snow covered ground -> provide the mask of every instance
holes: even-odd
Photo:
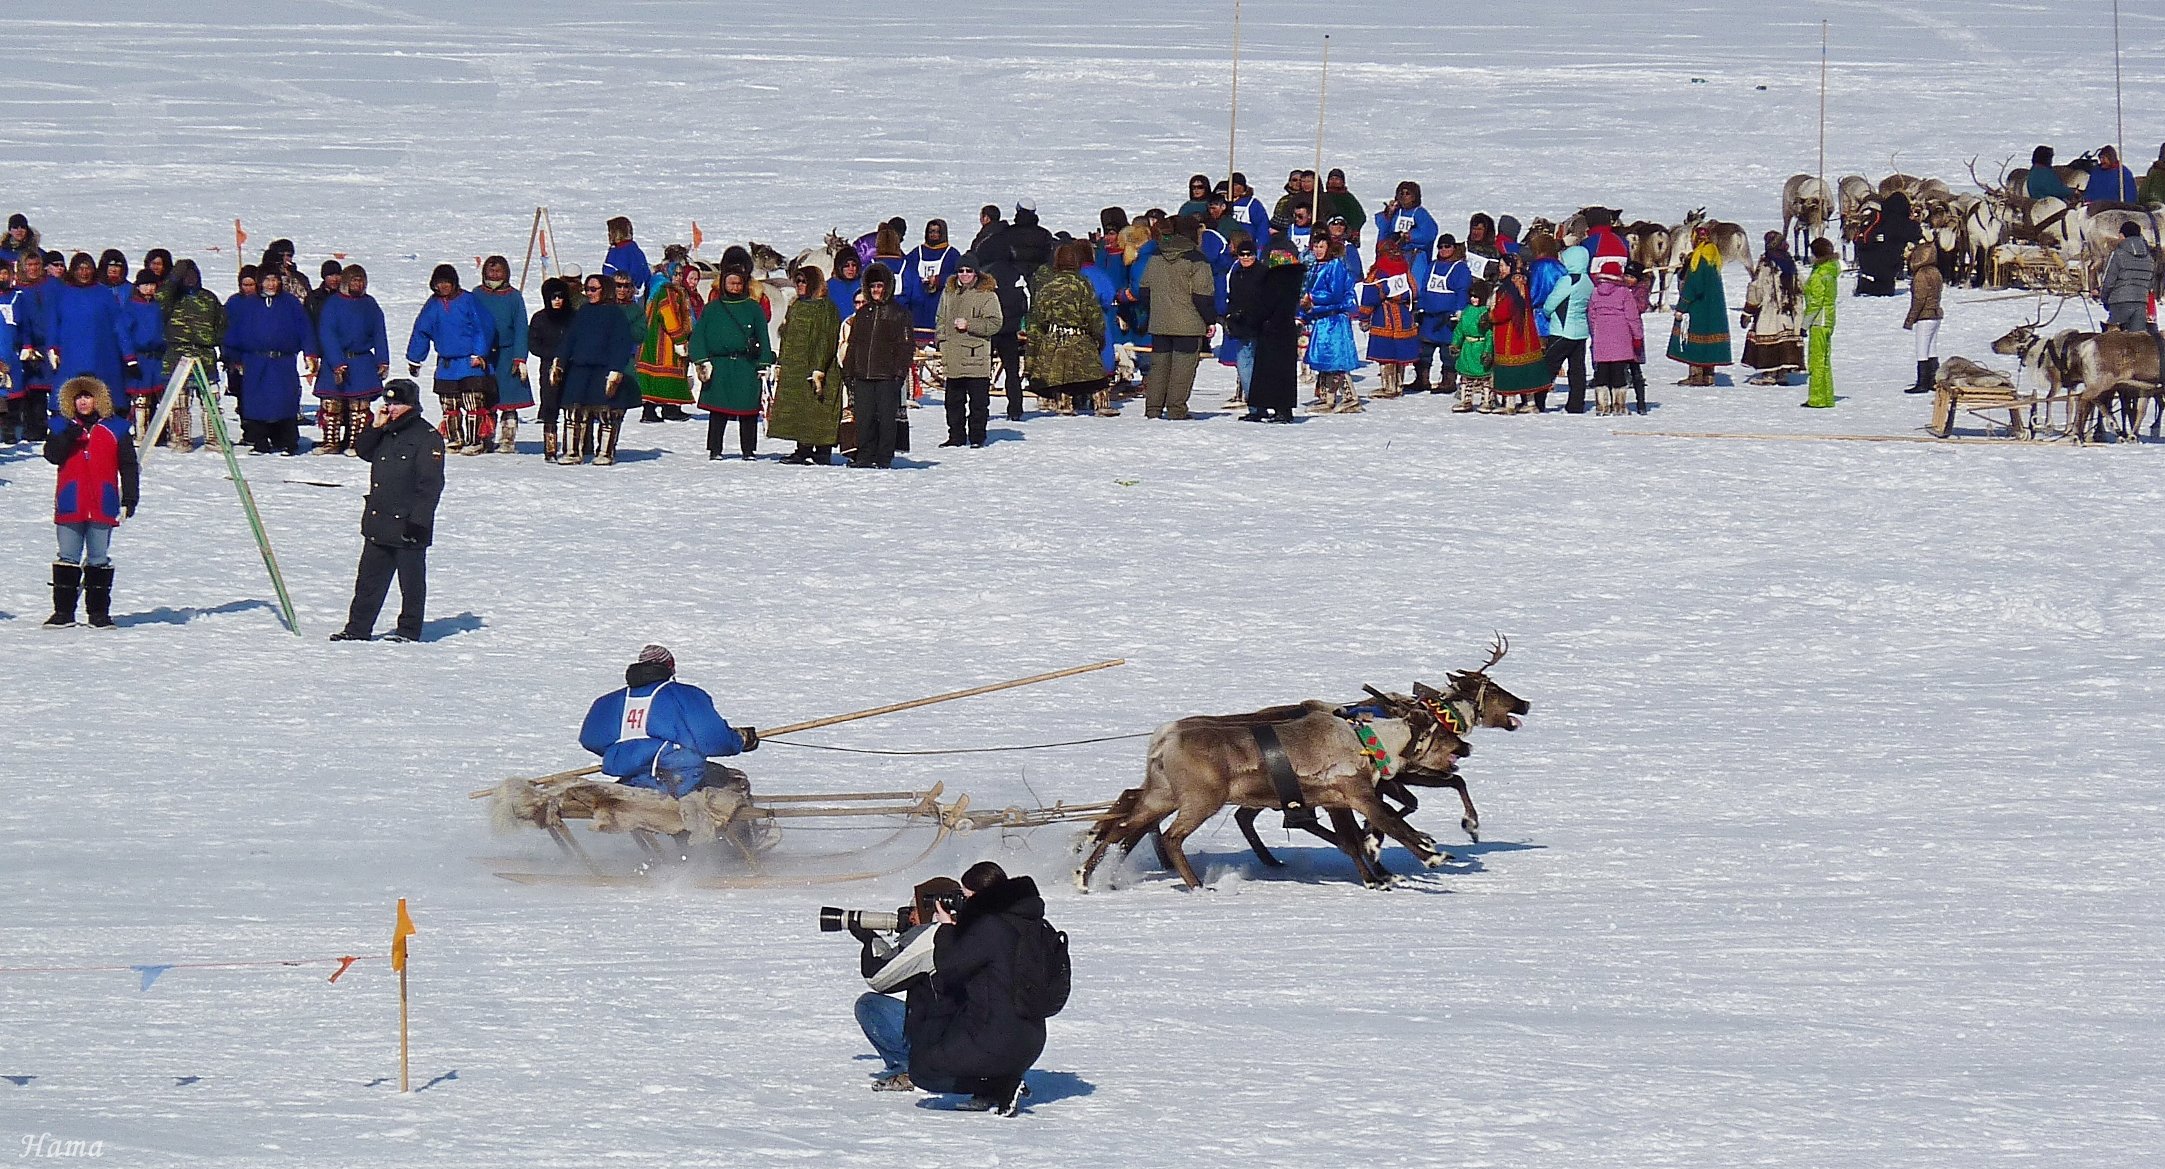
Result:
[[[1915,434],[1901,302],[1842,301],[1836,411],[1798,411],[1802,388],[1657,389],[1648,419],[1452,417],[1438,398],[1280,427],[1032,417],[981,452],[934,452],[936,412],[918,412],[912,469],[884,475],[703,461],[697,426],[631,427],[614,471],[489,456],[450,467],[425,646],[325,645],[349,592],[365,466],[342,458],[247,461],[307,634],[287,636],[215,457],[152,458],[140,517],[117,538],[119,633],[42,632],[51,471],[27,448],[0,453],[0,700],[12,748],[0,760],[0,1157],[26,1138],[97,1141],[113,1165],[1085,1164],[2136,1166],[2165,1146],[2160,911],[2158,448],[1688,440],[1633,431]],[[519,247],[542,201],[590,268],[606,214],[631,213],[650,248],[689,231],[810,244],[819,231],[1033,195],[1053,226],[1085,227],[1100,204],[1170,200],[1190,170],[1223,171],[1223,18],[1103,18],[1012,0],[969,5],[409,4],[10,6],[13,82],[0,99],[9,196],[60,246],[230,248],[229,220],[370,263],[399,336],[430,264]],[[1076,948],[1078,995],[1053,1027],[1026,1119],[943,1115],[866,1091],[853,944],[813,928],[817,905],[891,906],[909,879],[802,892],[540,891],[496,881],[478,857],[545,856],[532,840],[491,838],[469,788],[580,762],[571,729],[643,640],[662,640],[733,719],[770,725],[1112,656],[1126,668],[804,736],[854,747],[970,747],[1143,731],[1172,716],[1406,683],[1475,664],[1494,629],[1514,642],[1498,676],[1536,705],[1522,732],[1481,734],[1467,769],[1487,830],[1452,869],[1371,894],[1326,851],[1287,841],[1288,870],[1261,871],[1224,824],[1192,842],[1214,891],[1189,897],[1140,857],[1102,894],[1070,891],[1061,833],[964,840],[913,877],[992,855],[1039,876]],[[1667,4],[1600,11],[1501,4],[1360,9],[1333,40],[1331,154],[1372,202],[1402,173],[1421,178],[1447,226],[1477,207],[1535,215],[1599,198],[1662,217],[1696,205],[1766,228],[1781,176],[1812,166],[1818,16],[1836,21],[1829,171],[1940,173],[2054,140],[2070,155],[2110,133],[2109,25],[2064,7],[1963,2],[1764,7]],[[768,747],[749,761],[762,790],[811,792],[944,784],[984,805],[1106,798],[1140,778],[1137,743],[1022,754],[883,759]],[[1311,158],[1318,6],[1250,0],[1242,163],[1263,184]],[[20,968],[381,955],[397,896],[414,909],[415,1095],[393,1092],[397,1000],[384,966],[172,970],[145,993],[132,971],[17,973]],[[1957,293],[1941,351],[1976,356],[2030,304]],[[2156,139],[2160,20],[2128,13],[2130,115]],[[1455,817],[1435,800],[1416,819],[1444,839]]]

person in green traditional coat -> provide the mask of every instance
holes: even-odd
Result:
[[[791,274],[797,292],[781,323],[776,388],[768,425],[769,437],[794,441],[798,445],[783,463],[829,465],[838,438],[844,391],[839,351],[842,322],[841,308],[826,295],[827,282],[821,269],[807,264]]]
[[[1676,384],[1688,386],[1714,386],[1714,367],[1730,365],[1733,361],[1725,294],[1722,279],[1722,257],[1707,226],[1699,226],[1693,234],[1694,247],[1687,262],[1685,275],[1682,281],[1667,356],[1690,367],[1688,376]]]
[[[634,367],[644,405],[642,421],[658,421],[656,407],[679,408],[694,401],[687,380],[688,339],[703,308],[697,288],[699,272],[689,263],[679,265],[672,279],[645,303],[640,335],[643,339]]]
[[[710,460],[721,460],[729,421],[734,420],[739,424],[739,450],[747,462],[755,457],[762,393],[761,371],[776,361],[769,340],[767,318],[758,303],[749,297],[749,273],[738,267],[723,271],[718,295],[703,311],[689,338],[689,358],[703,374],[698,406],[708,413],[708,448]]]
[[[1840,261],[1837,249],[1831,241],[1823,238],[1814,241],[1811,249],[1814,265],[1804,287],[1804,318],[1807,334],[1808,400],[1800,405],[1816,408],[1832,408],[1836,403],[1831,374],[1831,339],[1836,321],[1836,308],[1839,298]]]

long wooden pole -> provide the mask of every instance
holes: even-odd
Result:
[[[1325,33],[1323,39],[1321,84],[1319,88],[1319,106],[1315,170],[1316,180],[1311,209],[1311,224],[1320,227],[1320,199],[1323,188],[1322,171],[1325,116],[1327,101],[1328,63],[1330,35]]]
[[[408,973],[403,967],[399,972],[400,1014],[400,1092],[405,1093],[410,1091],[410,1068]]]
[[[1238,82],[1239,78],[1241,19],[1242,7],[1241,0],[1235,0],[1235,10],[1233,24],[1231,102],[1229,125],[1227,181],[1236,170],[1238,101]]]
[[[1822,20],[1822,61],[1820,74],[1819,135],[1818,164],[1816,176],[1824,187],[1826,131],[1828,56],[1828,21]]]
[[[2119,1],[2114,0],[2112,8],[2115,74],[2115,95],[2116,127],[2114,139],[2115,149],[2121,151],[2126,149],[2122,103],[2122,70],[2120,37]]]
[[[942,694],[783,726],[761,732],[762,740],[838,724],[1089,673],[1126,664],[1124,659],[1112,659],[1095,663]],[[599,772],[599,766],[595,765],[539,777],[531,781],[537,783],[582,777]],[[469,798],[483,798],[493,794],[494,788],[469,792]]]
[[[522,264],[519,286],[522,293],[526,287],[536,244],[541,229],[542,209],[537,206],[534,215],[524,262]]]

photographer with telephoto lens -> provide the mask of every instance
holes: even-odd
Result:
[[[855,1016],[867,1038],[884,1061],[884,1069],[871,1084],[874,1091],[912,1091],[915,1087],[908,1072],[910,1053],[907,1031],[926,1012],[931,998],[930,977],[934,968],[934,937],[938,918],[950,919],[964,898],[963,887],[953,878],[935,877],[915,886],[912,904],[897,909],[893,915],[826,908],[820,913],[822,931],[846,929],[862,943],[861,972],[870,989],[855,1002]]]

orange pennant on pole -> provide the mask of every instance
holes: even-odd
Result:
[[[396,918],[391,954],[391,966],[394,971],[401,972],[405,971],[407,960],[407,938],[417,932],[408,913],[406,899],[400,898],[397,903]]]
[[[691,224],[692,251],[697,252],[703,243],[703,234],[695,219]]]
[[[248,236],[242,225],[241,219],[236,217],[234,221],[234,233],[237,250],[245,247]]]

